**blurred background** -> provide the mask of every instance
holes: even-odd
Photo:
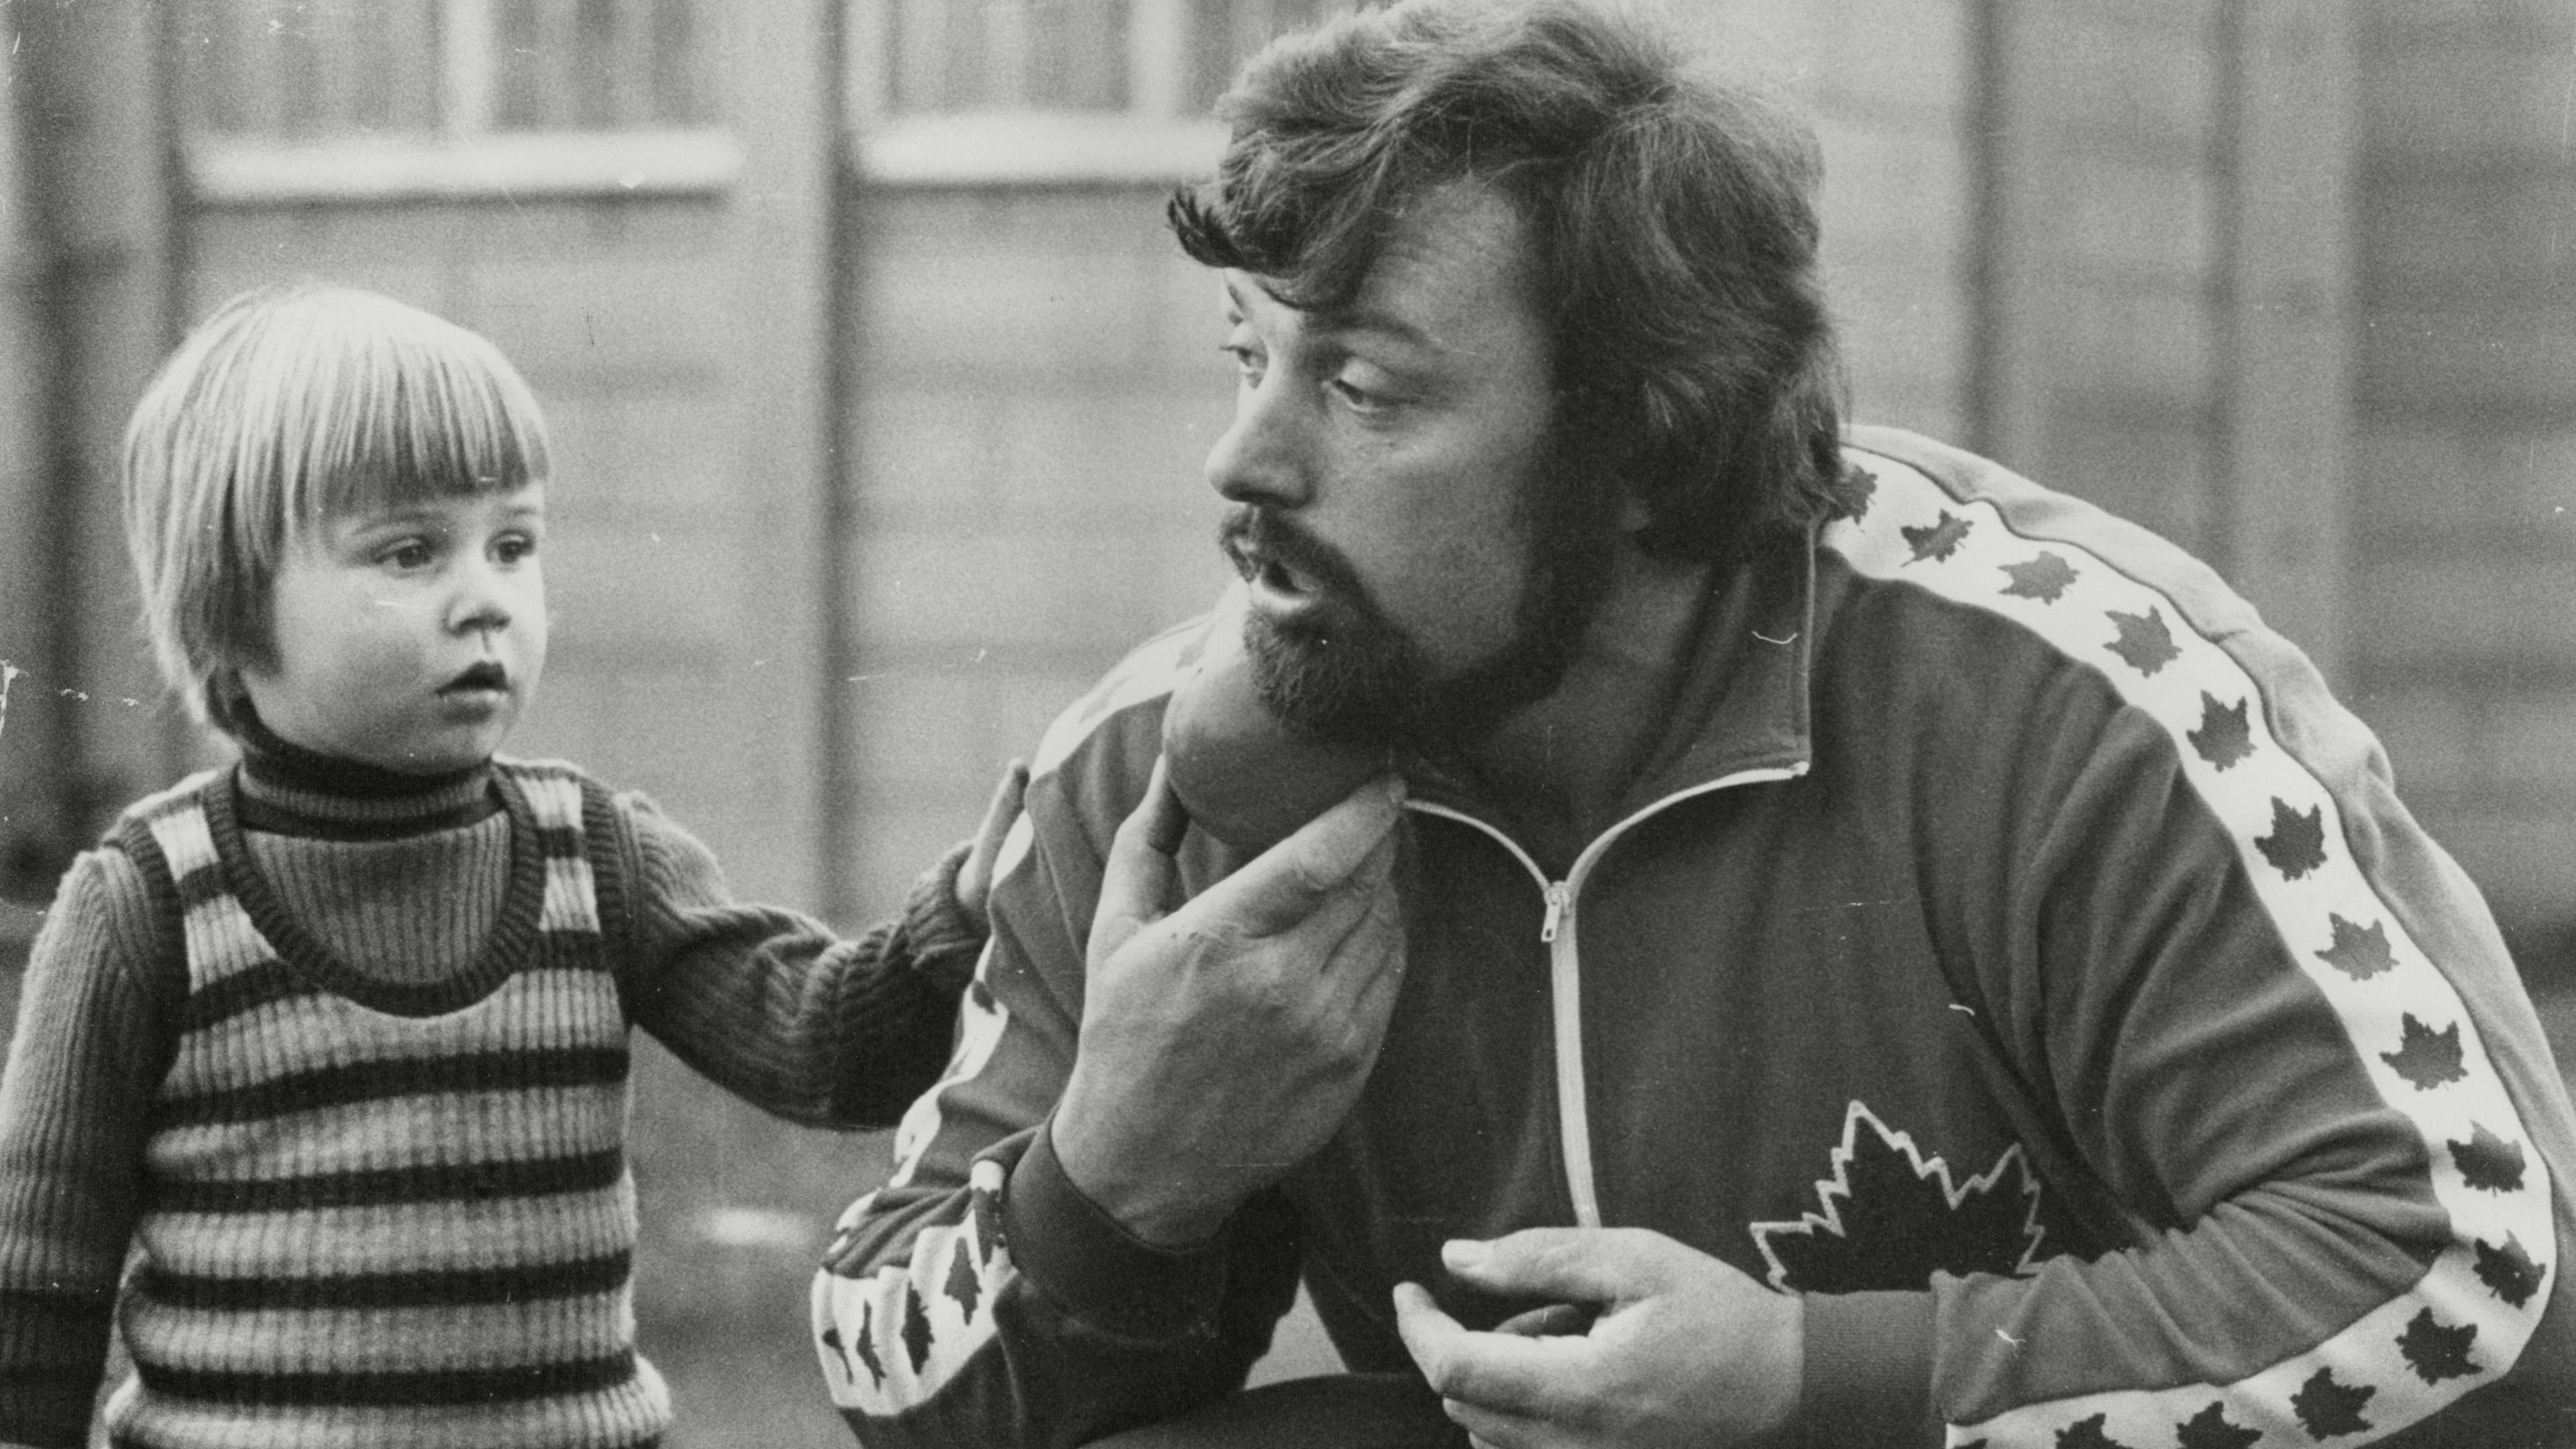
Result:
[[[306,276],[377,287],[485,332],[526,370],[557,425],[552,667],[514,753],[565,755],[658,801],[717,848],[739,890],[859,924],[894,909],[910,876],[971,827],[994,775],[1127,646],[1209,601],[1222,578],[1199,463],[1231,405],[1211,285],[1160,229],[1162,195],[1210,167],[1222,138],[1207,109],[1239,56],[1332,6],[1295,0],[0,0],[0,1007],[64,864],[129,800],[223,754],[163,699],[143,651],[116,521],[115,440],[150,368],[189,324],[242,287]],[[2309,655],[2386,743],[2403,796],[2486,890],[2554,1023],[2576,978],[2576,291],[2576,7],[2559,0],[1672,0],[1677,23],[1807,101],[1824,135],[1827,255],[1860,417],[1939,434],[2152,526],[2208,559]],[[679,1445],[842,1445],[802,1335],[804,1281],[833,1214],[885,1172],[885,1138],[797,1132],[713,1092],[651,1047],[640,1052],[634,1154],[647,1220],[638,1299],[644,1343],[680,1396]],[[1274,1373],[1314,1362],[1310,1327],[1295,1325]]]

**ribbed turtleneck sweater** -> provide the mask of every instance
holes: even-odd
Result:
[[[498,917],[510,862],[510,829],[487,761],[455,772],[411,775],[305,749],[272,733],[245,704],[235,706],[240,751],[235,814],[253,862],[288,914],[307,927],[334,957],[356,971],[391,982],[425,986],[470,966]],[[443,883],[437,891],[418,888],[425,879]]]
[[[128,1242],[155,1189],[144,1157],[158,1091],[182,1026],[186,976],[176,904],[123,849],[85,852],[66,876],[28,964],[17,1031],[0,1084],[0,1443],[67,1447],[84,1442]],[[638,794],[605,796],[622,902],[608,936],[624,944],[611,962],[624,1015],[720,1085],[790,1120],[835,1127],[887,1125],[937,1074],[949,1050],[956,1001],[982,943],[952,899],[958,849],[922,878],[903,917],[846,940],[799,913],[735,901],[707,849]],[[398,775],[301,750],[246,721],[242,764],[220,775],[244,864],[232,884],[254,916],[271,909],[321,955],[347,966],[350,991],[415,1000],[475,969],[509,898],[514,829],[490,765],[433,778]]]

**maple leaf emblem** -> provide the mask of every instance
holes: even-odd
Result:
[[[942,1285],[942,1291],[959,1305],[964,1314],[971,1320],[982,1292],[982,1285],[974,1269],[972,1245],[961,1235],[957,1240],[950,1271]]]
[[[2057,1449],[2128,1449],[2128,1444],[2120,1444],[2103,1426],[2110,1421],[2110,1414],[2098,1413],[2090,1418],[2080,1418],[2059,1431]]]
[[[2248,713],[2249,701],[2240,700],[2232,706],[2222,706],[2214,696],[2203,692],[2204,710],[2201,725],[2186,735],[2197,753],[2217,770],[2223,771],[2252,754]]]
[[[2245,1449],[2263,1437],[2261,1431],[2236,1425],[2225,1418],[2223,1402],[2213,1401],[2191,1419],[2177,1426],[2177,1449]]]
[[[2180,655],[2171,632],[2157,608],[2151,606],[2144,615],[2132,615],[2113,610],[2105,612],[2118,629],[2119,638],[2105,646],[2143,675],[2151,676]]]
[[[2381,1054],[2381,1058],[2418,1090],[2427,1090],[2466,1078],[2464,1056],[2457,1023],[2435,1032],[2410,1013],[2401,1018],[2402,1041],[2398,1051]]]
[[[2320,1367],[2292,1397],[2292,1408],[2312,1438],[2321,1439],[2368,1430],[2372,1425],[2362,1417],[2361,1409],[2378,1390],[2368,1385],[2345,1385],[2334,1379],[2330,1368]]]
[[[907,1284],[904,1297],[904,1318],[901,1335],[914,1372],[918,1374],[925,1365],[933,1343],[933,1330],[924,1304],[915,1291]]]
[[[1844,476],[1850,500],[1846,516],[1855,522],[1862,520],[1869,510],[1878,487],[1877,477],[1867,469],[1854,465],[1846,468]]]
[[[2255,843],[2267,860],[2288,880],[2296,880],[2322,866],[2325,860],[2321,806],[2313,806],[2304,812],[2294,811],[2283,801],[2275,796],[2272,834],[2255,839]]]
[[[2128,1449],[2106,1433],[2107,1414],[2099,1413],[2075,1422],[2056,1434],[2055,1449]]]
[[[1952,556],[1973,526],[1970,520],[1957,517],[1943,509],[1934,525],[1927,526],[1902,526],[1900,531],[1912,550],[1911,562],[1931,561],[1944,562]]]
[[[2013,581],[2002,591],[2007,595],[2035,598],[2044,603],[2055,603],[2077,577],[2077,571],[2057,553],[2044,550],[2027,562],[2000,566]]]
[[[1935,1271],[2013,1275],[2028,1271],[2044,1232],[2037,1223],[2040,1193],[2018,1144],[2007,1148],[1989,1171],[1956,1187],[1944,1158],[1924,1156],[1907,1133],[1888,1130],[1864,1104],[1854,1100],[1847,1111],[1842,1143],[1828,1155],[1835,1175],[1816,1184],[1820,1213],[1806,1213],[1799,1220],[1750,1224],[1749,1230],[1770,1265],[1769,1281],[1783,1290],[1822,1292],[1922,1289]]]
[[[2469,1351],[2478,1331],[2474,1322],[2455,1326],[2440,1324],[2429,1307],[2420,1311],[2399,1336],[2397,1344],[2408,1365],[2428,1384],[2484,1371],[2469,1359]]]
[[[876,1352],[872,1334],[873,1304],[863,1304],[861,1320],[853,1340],[844,1356],[845,1361],[853,1357],[866,1368],[875,1384],[882,1388],[886,1375],[884,1367]],[[841,1348],[836,1329],[826,1331],[823,1337],[825,1343],[837,1349]]]
[[[2479,1239],[2474,1243],[2476,1276],[2501,1300],[2517,1308],[2524,1306],[2541,1284],[2544,1271],[2531,1257],[2515,1235],[2509,1232],[2504,1245],[2499,1248]]]
[[[2469,1187],[2494,1192],[2517,1191],[2522,1185],[2526,1157],[2521,1146],[2498,1136],[2474,1121],[2472,1138],[2468,1141],[2449,1140],[2447,1144]]]
[[[2337,915],[2329,913],[2334,938],[2333,945],[2315,954],[2356,980],[2366,980],[2395,968],[2396,964],[2383,924],[2375,921],[2365,929]]]

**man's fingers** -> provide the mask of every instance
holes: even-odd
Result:
[[[1377,852],[1402,812],[1403,782],[1392,774],[1376,777],[1205,892],[1194,904],[1235,923],[1241,931],[1256,936],[1278,933],[1313,916],[1320,902],[1353,881],[1366,866],[1382,872],[1390,859]]]
[[[1106,863],[1087,950],[1088,958],[1096,963],[1116,951],[1144,927],[1163,917],[1174,890],[1177,872],[1173,857],[1188,822],[1177,798],[1169,787],[1166,763],[1158,757],[1144,797],[1118,828]]]
[[[1507,1418],[1519,1416],[1545,1417],[1546,1406],[1585,1384],[1591,1350],[1587,1340],[1469,1332],[1438,1307],[1424,1288],[1409,1283],[1397,1285],[1394,1295],[1400,1337],[1432,1389],[1448,1400],[1455,1400],[1496,1417],[1493,1425],[1508,1434]],[[1487,1433],[1470,1423],[1471,1432]]]
[[[1456,1399],[1444,1399],[1442,1405],[1445,1415],[1469,1433],[1470,1449],[1541,1449],[1549,1443],[1542,1426],[1522,1416],[1502,1414]]]
[[[1486,1242],[1455,1240],[1443,1246],[1443,1262],[1455,1273],[1481,1287],[1501,1293],[1542,1297],[1574,1303],[1606,1305],[1642,1297],[1668,1278],[1673,1267],[1659,1249],[1671,1241],[1653,1233],[1622,1229],[1540,1228],[1520,1231]]]
[[[1598,1314],[1591,1306],[1560,1303],[1529,1310],[1511,1317],[1496,1325],[1492,1332],[1524,1337],[1554,1336],[1578,1336],[1587,1333]]]

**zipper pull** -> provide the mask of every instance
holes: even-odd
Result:
[[[1541,943],[1551,943],[1556,939],[1564,918],[1572,909],[1572,897],[1568,885],[1562,882],[1548,884],[1544,893],[1545,911],[1540,936]]]

